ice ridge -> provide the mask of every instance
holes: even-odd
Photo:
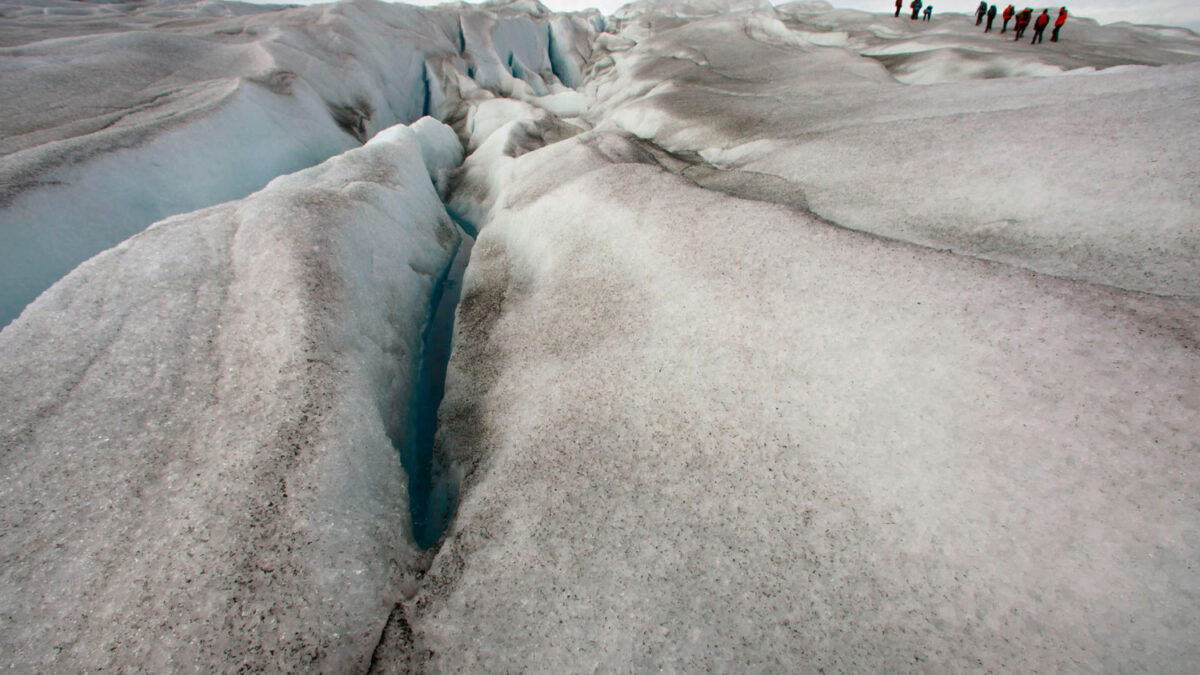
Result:
[[[144,229],[159,219],[248,195],[274,178],[317,163],[366,141],[381,129],[429,115],[448,119],[463,98],[480,88],[508,96],[532,96],[568,90],[554,72],[547,39],[551,31],[562,34],[555,61],[564,74],[578,73],[589,51],[585,44],[594,30],[586,15],[544,16],[392,5],[374,0],[355,0],[338,4],[255,13],[182,14],[164,22],[156,2],[115,13],[99,10],[89,26],[99,33],[79,35],[71,23],[46,22],[0,34],[2,41],[19,45],[0,48],[9,65],[0,76],[0,89],[6,92],[0,136],[0,228],[9,244],[0,251],[0,327],[12,321],[26,304],[79,263]],[[459,80],[469,70],[473,81]]]

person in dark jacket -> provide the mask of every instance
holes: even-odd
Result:
[[[913,0],[910,5],[912,9],[912,13],[911,20],[918,20],[920,11],[923,5],[922,0]]]
[[[977,26],[981,25],[982,21],[988,10],[988,2],[981,2],[976,12],[976,16],[977,20],[976,24]]]
[[[932,14],[933,10],[933,5],[931,4],[925,6],[923,13],[923,21],[931,21]]]
[[[987,20],[985,32],[990,32],[992,29],[994,20],[997,14],[997,6],[993,4],[990,7],[987,12]]]
[[[1035,33],[1033,38],[1030,44],[1037,44],[1043,41],[1043,37],[1044,31],[1050,21],[1050,18],[1048,14],[1048,9],[1045,9],[1042,14],[1038,16],[1034,25]]]
[[[1068,13],[1065,7],[1062,7],[1056,20],[1054,29],[1052,33],[1051,42],[1057,42],[1058,40],[1060,31],[1066,21]]]
[[[896,0],[895,5],[896,8],[895,13],[895,17],[899,17],[903,4],[903,0]]]
[[[1006,33],[1009,21],[1012,19],[1015,14],[1015,8],[1011,3],[1004,11],[1002,15],[1004,21],[1001,33]]]
[[[1023,36],[1028,27],[1028,26],[1032,19],[1032,14],[1033,10],[1030,8],[1026,8],[1019,13],[1016,17],[1015,31],[1016,35],[1014,40],[1020,40]]]

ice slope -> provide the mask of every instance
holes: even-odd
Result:
[[[847,49],[822,47],[787,25],[827,29],[830,16],[792,12],[815,23],[784,23],[766,11],[702,18],[641,40],[636,49],[613,54],[613,65],[591,81],[607,122],[677,153],[693,153],[712,166],[771,177],[791,199],[802,198],[814,212],[845,227],[1022,266],[1042,272],[1157,294],[1200,295],[1200,269],[1197,265],[1200,160],[1191,148],[1200,147],[1200,110],[1188,103],[1200,95],[1200,66],[1193,64],[1155,68],[1083,69],[1079,76],[1046,78],[1015,77],[917,86],[898,84],[885,69]],[[905,31],[910,20],[842,11],[852,29],[863,16]],[[1176,37],[1176,58],[1195,60],[1200,38]],[[1123,45],[1106,58],[1117,58],[1137,42],[1120,42],[1126,28],[1100,33]],[[950,33],[962,19],[953,17],[935,25]],[[996,50],[1011,49],[1000,37],[987,36]],[[1148,61],[1161,43],[1146,51]]]
[[[131,222],[156,200],[179,202],[208,183],[235,183],[230,152],[249,153],[265,179],[298,144],[346,153],[244,199],[164,221],[77,268],[0,333],[0,651],[16,670],[543,671],[639,670],[902,671],[1187,671],[1196,659],[1200,396],[1195,255],[1196,36],[1186,32],[1072,21],[1061,44],[1035,48],[983,35],[955,14],[926,25],[805,2],[777,8],[755,0],[637,3],[610,17],[552,14],[535,1],[419,10],[366,1],[269,11],[224,3],[40,3],[0,8],[0,63],[4,113],[7,175],[2,218],[41,191],[55,196],[34,224],[75,223],[23,250],[22,263],[88,235],[90,203],[110,196]],[[402,464],[432,290],[456,244],[451,217],[480,232],[460,307],[434,465],[461,506],[436,555],[412,546]],[[446,120],[381,133],[384,117],[428,112]]]
[[[937,20],[929,22],[893,18],[891,13],[880,14],[833,8],[826,2],[811,1],[784,3],[777,8],[781,19],[799,36],[821,45],[843,47],[879,60],[902,82],[923,84],[971,79],[992,79],[1004,77],[1056,75],[1071,70],[1129,65],[1158,65],[1194,63],[1200,55],[1200,40],[1188,29],[1124,24],[1101,26],[1089,18],[1072,15],[1061,33],[1063,40],[1052,48],[1030,45],[1031,37],[1014,43],[1012,29],[1002,36],[1003,20],[998,18],[990,35],[975,25],[974,15],[936,11]]]
[[[557,94],[566,90],[555,72],[577,79],[597,23],[593,14],[547,15],[544,8],[498,5],[490,9],[422,8],[365,0],[268,12],[238,4],[163,2],[89,5],[55,0],[33,0],[0,8],[0,154],[0,278],[0,327],[12,320],[29,301],[80,262],[167,216],[245,196],[276,176],[304,168],[359,144],[383,128],[427,114],[449,118],[463,96],[490,89],[505,95]]]
[[[428,119],[379,134],[368,144],[306,171],[280,178],[247,198],[166,220],[77,268],[0,333],[0,614],[3,667],[26,672],[230,670],[344,672],[365,670],[394,603],[411,591],[423,562],[410,534],[405,476],[394,443],[403,426],[433,282],[447,265],[459,238],[429,177],[461,162],[461,147],[451,129]]]
[[[1197,422],[1200,418],[1200,310],[1193,300],[1161,298],[1054,277],[838,228],[801,211],[709,191],[664,171],[635,140],[594,131],[518,158],[499,211],[478,237],[460,310],[440,440],[455,457],[463,480],[459,512],[423,586],[412,620],[418,645],[430,652],[429,671],[787,671],[1184,671],[1200,657],[1190,627],[1200,613]]]
[[[594,129],[539,149],[528,116],[494,130],[459,171],[458,201],[484,215],[460,305],[439,441],[461,480],[459,511],[409,613],[414,648],[429,672],[734,671],[805,672],[1187,672],[1200,657],[1191,628],[1199,617],[1200,373],[1197,243],[1196,65],[1106,68],[1132,54],[1169,63],[1155,44],[1139,52],[1138,28],[1081,30],[1093,43],[1037,58],[1045,74],[1078,57],[1075,77],[1027,77],[1019,67],[948,84],[915,85],[861,52],[885,42],[855,28],[866,14],[830,12],[815,2],[772,10],[760,3],[679,5],[660,2],[627,6],[609,22],[619,34],[601,36],[583,91],[594,100],[581,121]],[[1021,61],[1034,51],[996,40],[997,61]],[[906,20],[897,20],[895,54],[919,44]],[[958,45],[983,43],[952,16],[946,29]],[[1173,53],[1189,55],[1196,38],[1180,34]]]

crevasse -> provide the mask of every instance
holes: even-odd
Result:
[[[417,375],[409,408],[408,429],[400,448],[402,461],[409,480],[410,510],[414,540],[423,549],[428,549],[437,542],[453,511],[456,501],[456,486],[443,478],[434,453],[438,409],[443,398],[447,365],[450,357],[455,313],[461,295],[462,281],[475,238],[460,224],[460,241],[451,259],[435,283],[430,301],[430,317],[422,334],[422,349],[417,367]]]

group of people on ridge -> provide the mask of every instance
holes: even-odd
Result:
[[[1009,22],[1015,18],[1015,40],[1021,39],[1032,22],[1034,29],[1034,35],[1031,44],[1043,42],[1043,34],[1051,19],[1047,8],[1034,21],[1032,8],[1026,8],[1020,12],[1016,11],[1014,5],[1010,4],[1001,15],[1004,21],[1001,32],[1006,34]],[[986,32],[991,32],[998,11],[996,5],[981,1],[976,13],[976,26],[981,25],[986,18]],[[911,0],[912,20],[917,20],[924,6],[924,21],[931,20],[933,6],[923,4],[923,0]],[[1062,28],[1066,21],[1068,14],[1066,7],[1062,7],[1054,23],[1051,41],[1057,42]],[[895,16],[899,17],[904,0],[895,0]]]
[[[912,11],[912,20],[918,20],[921,11],[924,5],[924,12],[923,20],[930,21],[932,16],[933,4],[925,5],[922,0],[912,0],[910,4]],[[904,0],[896,0],[895,4],[896,10],[895,16],[898,18],[902,9]]]
[[[1036,44],[1043,41],[1043,34],[1051,19],[1048,9],[1044,9],[1037,19],[1033,19],[1033,9],[1027,8],[1018,13],[1015,9],[1014,5],[1010,4],[1001,15],[1004,20],[1001,33],[1007,32],[1008,22],[1015,18],[1015,40],[1020,40],[1024,35],[1030,24],[1033,23],[1035,33],[1031,43]],[[976,11],[976,25],[980,26],[986,17],[987,24],[984,32],[991,32],[993,22],[997,14],[997,6],[993,4],[989,6],[987,2],[981,2],[979,7]],[[1054,25],[1051,41],[1057,42],[1062,28],[1066,21],[1068,14],[1066,7],[1061,7]]]

